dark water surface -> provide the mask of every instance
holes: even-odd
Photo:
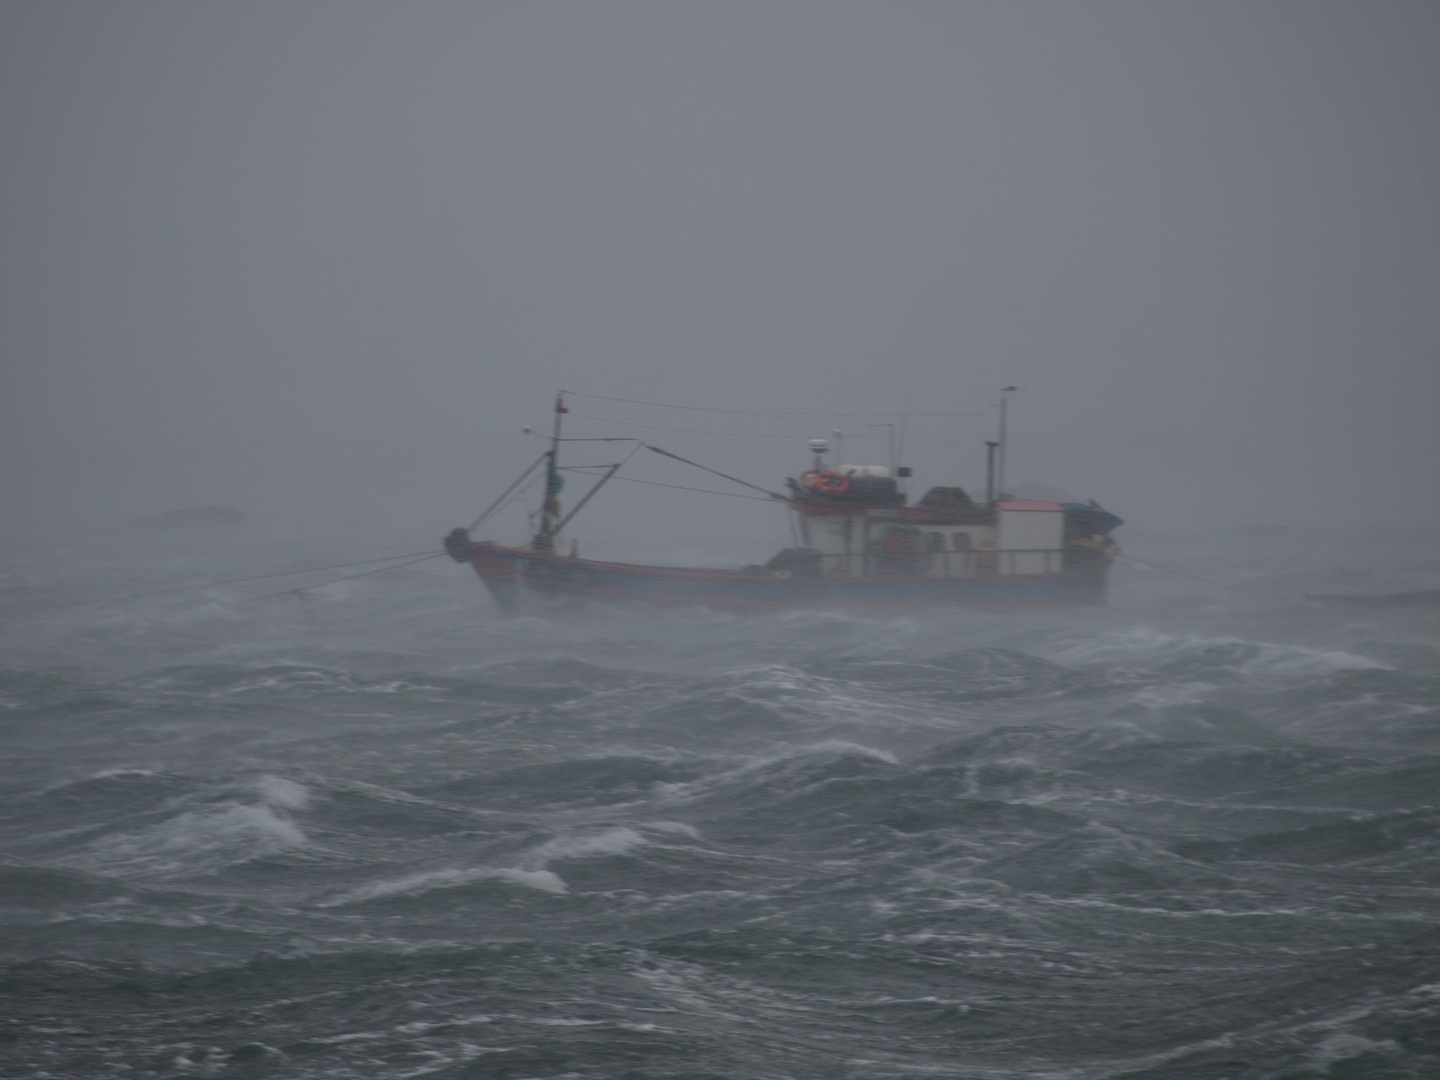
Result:
[[[1435,1078],[1440,1066],[1440,611],[1331,609],[1297,600],[1302,592],[1433,588],[1440,580],[1440,538],[1429,536],[1136,538],[1130,548],[1243,589],[1218,590],[1135,564],[1121,565],[1108,610],[865,619],[820,613],[750,616],[618,606],[502,619],[468,571],[443,561],[319,590],[308,600],[256,600],[263,582],[22,616],[19,609],[339,559],[300,546],[46,550],[10,543],[0,579],[0,720],[5,768],[0,785],[0,1074],[16,1077],[857,1078]]]

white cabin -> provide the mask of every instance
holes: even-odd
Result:
[[[923,516],[897,509],[808,508],[798,514],[802,543],[821,552],[823,573],[828,577],[867,577],[883,574],[944,578],[1003,577],[1053,574],[1062,571],[1065,514],[1059,504],[1047,502],[1004,502],[982,520],[967,522],[926,521]]]

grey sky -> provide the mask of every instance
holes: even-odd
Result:
[[[1011,478],[1058,484],[1144,525],[1435,523],[1440,516],[1440,5],[1413,3],[956,3],[74,4],[6,4],[0,30],[3,510],[11,526],[108,524],[189,505],[235,503],[263,522],[434,535],[467,519],[541,449],[518,426],[547,424],[554,389],[725,408],[914,414],[979,412],[1017,383]],[[803,438],[838,427],[869,440],[843,456],[884,462],[881,416],[762,418],[575,402],[575,434],[630,431],[586,416],[787,439],[648,432],[658,443],[769,485],[803,466]],[[770,507],[621,485],[590,519],[598,554],[625,555],[625,535],[643,515],[654,543],[696,548],[762,532],[737,559],[759,557],[777,540]],[[993,412],[969,420],[911,419],[906,454],[920,481],[978,485]],[[633,475],[672,483],[703,481],[655,459]],[[680,510],[673,537],[656,537],[665,509]]]

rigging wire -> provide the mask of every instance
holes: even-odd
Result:
[[[509,496],[548,458],[548,452],[539,457],[472,522],[467,531],[473,531],[493,513],[500,508]]]
[[[507,509],[532,493],[542,479],[544,474],[539,474],[518,490],[501,507],[497,508],[497,512]],[[531,516],[531,512],[527,510],[527,517]]]
[[[967,424],[957,425],[957,429],[943,445],[938,455],[939,460],[949,460],[952,454],[963,439],[967,439],[975,433]],[[998,409],[998,404],[993,404],[965,419],[983,418],[989,413]]]
[[[803,416],[848,418],[857,416],[892,415],[887,412],[857,412],[853,410],[815,411],[744,409],[680,405],[592,394],[568,390],[562,392],[571,396],[656,407],[716,413],[770,416]],[[974,416],[979,413],[942,413],[910,414],[912,418],[944,418],[951,419]]]
[[[789,497],[769,490],[749,482],[734,477],[714,469],[692,461],[679,455],[650,444],[645,444],[649,449],[661,455],[702,470],[753,490],[759,491],[773,499],[786,503],[792,502]]]
[[[711,431],[638,423],[595,416],[587,414],[571,413],[573,417],[614,424],[620,424],[624,426],[690,434],[724,436],[752,439],[756,438],[792,441],[804,441],[810,435]],[[863,439],[872,439],[879,436],[870,435],[850,436],[846,438]]]
[[[601,476],[596,485],[583,495],[575,506],[554,525],[553,535],[557,535],[571,519],[573,519],[590,500],[618,471],[641,447],[649,445],[637,439],[634,444],[621,460],[608,467],[608,471]]]
[[[771,505],[775,502],[773,498],[696,488],[686,486],[621,476],[615,476],[616,480],[633,483],[646,484],[682,490],[764,502]],[[601,466],[592,466],[591,468],[598,468]],[[592,472],[586,475],[594,475]]]

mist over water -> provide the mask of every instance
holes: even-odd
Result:
[[[1233,587],[1213,587],[1121,560],[1107,609],[869,619],[818,612],[747,616],[615,604],[502,618],[468,569],[440,560],[291,597],[261,597],[295,581],[221,587],[4,618],[0,675],[3,1012],[0,1058],[10,1076],[540,1077],[1432,1077],[1440,1067],[1440,623],[1433,609],[1369,611],[1306,604],[1302,593],[1434,588],[1440,572],[1433,533],[1148,535],[1131,529],[1133,551]],[[172,538],[138,544],[7,545],[5,611],[336,561],[334,548]]]
[[[86,3],[0,4],[0,818],[0,1075],[29,1078],[162,1077],[838,1080],[1272,1080],[1440,1077],[1440,629],[1435,608],[1371,610],[1306,602],[1304,594],[1436,589],[1440,458],[1440,6],[1414,3],[653,3]],[[1010,388],[1005,483],[1097,501],[1126,520],[1108,608],[1005,615],[958,611],[892,618],[576,606],[502,618],[470,570],[439,559],[322,587],[363,567],[180,591],[175,588],[437,548],[541,452],[563,387],[567,438],[639,438],[769,491],[808,465],[807,439],[831,438],[835,463],[913,467],[912,498],[939,484],[982,493],[1001,386]],[[587,558],[740,567],[787,544],[782,504],[646,452],[565,531]],[[538,499],[532,487],[474,537],[523,543]],[[621,444],[573,442],[561,462],[596,476]],[[567,512],[592,482],[567,472]]]
[[[842,429],[856,464],[885,463],[884,422],[896,421],[917,482],[981,489],[998,388],[1015,384],[1009,479],[1050,482],[1153,528],[1435,526],[1440,268],[1440,13],[1432,3],[1168,5],[1135,2],[850,4],[482,3],[239,5],[47,3],[0,9],[0,184],[0,509],[12,528],[75,532],[198,505],[234,506],[286,534],[461,523],[540,452],[517,429],[547,431],[555,389],[738,413],[654,412],[606,399],[576,402],[573,434],[652,437],[664,447],[765,486],[794,471],[806,439]],[[739,501],[668,510],[737,548],[755,533]],[[632,546],[635,512],[587,509],[586,540]],[[657,464],[635,476],[686,484]]]

